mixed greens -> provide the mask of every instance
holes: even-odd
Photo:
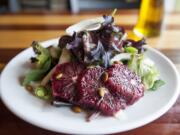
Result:
[[[48,73],[57,63],[58,60],[60,56],[60,49],[56,47],[51,46],[47,48],[45,48],[39,43],[35,41],[33,41],[32,46],[33,50],[36,55],[35,57],[31,57],[31,62],[34,68],[30,71],[26,75],[22,83],[23,86],[33,87],[34,90],[33,93],[34,94],[39,97],[43,99],[50,99],[51,97],[51,92],[49,84],[43,86],[39,85],[42,84],[39,82],[43,80],[43,79]]]
[[[107,68],[115,62],[121,62],[134,72],[140,76],[144,85],[147,90],[155,90],[165,84],[160,78],[159,72],[152,60],[144,56],[146,50],[144,46],[146,43],[144,38],[138,41],[132,39],[128,39],[125,31],[123,27],[118,26],[114,25],[114,20],[113,16],[109,16],[103,15],[104,22],[100,24],[100,28],[91,31],[87,30],[76,32],[71,36],[67,35],[62,36],[59,41],[58,47],[51,46],[45,49],[40,43],[36,42],[32,43],[33,50],[36,56],[31,58],[31,63],[35,66],[25,77],[22,84],[25,86],[31,86],[33,89],[33,93],[38,97],[43,99],[48,100],[52,98],[50,78],[54,68],[58,63],[64,63],[70,61],[77,61],[82,63],[88,66],[101,66]]]

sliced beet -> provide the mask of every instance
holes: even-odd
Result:
[[[119,102],[119,99],[113,96],[105,86],[101,78],[102,75],[105,70],[104,68],[98,67],[93,67],[95,68],[90,68],[85,70],[81,75],[81,77],[79,77],[78,84],[79,103],[82,106],[86,108],[89,108],[94,109],[99,111],[103,114],[112,116],[113,115],[122,108],[122,102]],[[99,91],[100,88],[104,88],[105,89],[105,93],[103,97],[100,96]]]
[[[74,104],[76,101],[76,94],[77,90],[76,85],[79,74],[83,71],[85,67],[81,64],[77,62],[68,62],[70,63],[66,63],[57,65],[55,70],[52,76],[51,81],[53,93],[54,98],[57,100],[63,101],[67,102],[72,103]]]
[[[87,104],[87,106],[92,108],[96,105],[100,98],[100,96],[99,96],[97,91],[99,90],[97,89],[104,86],[100,79],[102,74],[104,71],[104,69],[100,67],[96,67],[94,68],[90,68],[85,70],[81,75],[81,76],[78,81],[78,87],[79,95],[78,95],[80,100],[78,101],[82,104],[86,106]]]
[[[114,64],[113,66],[108,69],[107,74],[108,72],[108,80],[106,81],[106,85],[117,97],[125,100],[127,105],[131,105],[132,104],[136,101],[141,97],[144,95],[144,86],[141,82],[141,81],[140,77],[130,70],[127,66],[120,64]]]

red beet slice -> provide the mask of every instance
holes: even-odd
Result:
[[[105,69],[100,67],[96,67],[94,68],[86,69],[81,75],[81,77],[79,77],[78,84],[79,104],[83,106],[84,107],[94,109],[99,111],[103,114],[112,116],[113,115],[122,108],[122,106],[123,102],[120,102],[118,98],[114,97],[105,86],[101,79],[101,76],[105,70],[103,70]],[[105,93],[103,97],[102,98],[99,94],[99,88],[103,88],[105,89]]]
[[[85,67],[81,64],[77,62],[68,62],[70,63],[66,63],[57,65],[55,70],[53,74],[51,79],[53,94],[54,98],[57,100],[63,101],[71,103],[75,103],[76,101],[76,94],[77,90],[76,85],[79,74],[83,71]]]
[[[113,66],[108,69],[107,74],[108,72],[108,80],[106,81],[106,85],[118,98],[122,98],[126,101],[127,105],[131,105],[132,104],[136,101],[141,97],[144,95],[144,86],[141,82],[141,80],[139,76],[134,73],[124,65],[120,64],[114,64]]]

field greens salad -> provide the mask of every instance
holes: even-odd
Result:
[[[65,35],[60,38],[58,46],[51,46],[46,48],[41,45],[41,43],[34,41],[32,44],[33,51],[37,55],[31,58],[31,60],[33,67],[26,75],[22,83],[27,89],[31,89],[33,94],[43,99],[48,100],[52,99],[51,83],[50,79],[56,65],[70,61],[78,61],[85,64],[87,67],[94,66],[101,66],[107,68],[115,62],[121,62],[134,72],[142,78],[142,82],[147,90],[156,90],[160,87],[166,83],[162,79],[161,81],[159,72],[154,63],[151,59],[145,57],[146,49],[145,45],[146,45],[145,39],[143,38],[138,41],[132,39],[128,39],[124,28],[116,25],[114,25],[114,16],[103,15],[104,22],[100,23],[100,27],[96,30],[89,31],[85,29],[76,33],[75,31],[73,35]]]

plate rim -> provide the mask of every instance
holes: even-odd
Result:
[[[177,83],[176,87],[175,88],[174,87],[175,91],[170,100],[159,110],[152,115],[149,116],[144,118],[142,121],[137,121],[139,122],[132,123],[130,129],[128,126],[122,130],[118,132],[118,128],[113,128],[104,132],[100,131],[99,132],[91,130],[91,134],[106,134],[113,133],[122,132],[134,129],[140,127],[141,127],[155,120],[160,117],[168,111],[173,105],[176,101],[180,93],[180,84]],[[21,116],[17,111],[12,109],[11,105],[8,103],[7,103],[5,95],[2,94],[2,79],[5,73],[6,69],[11,62],[17,57],[21,54],[24,53],[30,49],[32,48],[30,47],[27,48],[19,53],[8,62],[8,63],[1,73],[0,80],[0,96],[1,100],[3,103],[8,109],[10,111],[18,117],[24,121],[43,129],[49,130],[55,132],[66,133],[75,134],[73,133],[81,134],[85,134],[85,132],[81,132],[81,130],[76,129],[72,131],[67,130],[69,129],[64,129],[60,128],[60,129],[53,128],[53,126],[48,126],[44,124],[43,125],[38,123],[37,121],[31,120],[24,116]],[[180,81],[180,76],[178,71],[177,70],[177,69],[171,60],[162,53],[155,49],[149,46],[146,47],[146,48],[151,51],[159,55],[169,63],[174,72],[176,76],[177,82]],[[53,44],[51,43],[57,44],[58,38],[54,38],[56,39],[52,39],[42,42],[41,43],[45,46],[51,45],[49,43]]]

